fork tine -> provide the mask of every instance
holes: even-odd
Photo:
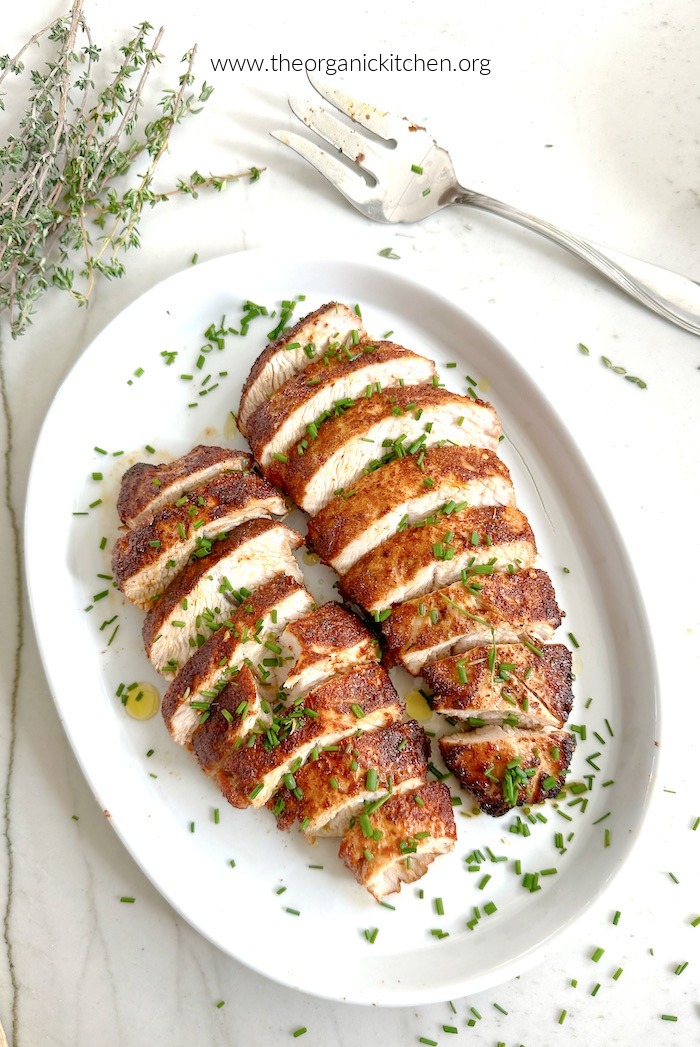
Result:
[[[335,186],[352,204],[361,209],[367,206],[374,195],[360,174],[356,176],[339,160],[301,136],[291,132],[281,131],[272,131],[271,136],[292,149],[306,160]]]
[[[345,157],[373,175],[377,175],[381,169],[383,159],[381,153],[386,153],[386,149],[381,146],[377,147],[364,135],[348,127],[337,118],[326,110],[301,99],[289,98],[289,105],[296,116],[308,127],[340,152]]]
[[[331,86],[307,73],[307,77],[313,88],[328,102],[353,121],[370,130],[378,136],[388,141],[395,139],[405,122],[391,114],[377,109],[371,105],[355,99],[339,89]]]

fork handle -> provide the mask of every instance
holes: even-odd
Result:
[[[690,279],[663,268],[596,244],[528,213],[490,197],[458,187],[452,202],[472,206],[511,220],[546,237],[589,263],[639,302],[668,320],[694,334],[700,334],[700,284]]]

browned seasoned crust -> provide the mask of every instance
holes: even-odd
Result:
[[[208,527],[225,517],[251,506],[251,516],[255,514],[255,505],[261,506],[256,515],[263,517],[273,513],[282,517],[287,510],[284,500],[274,487],[261,477],[252,472],[223,474],[185,494],[174,504],[167,505],[155,513],[147,522],[133,528],[118,538],[113,550],[112,569],[117,586],[123,590],[127,580],[163,558],[169,548],[188,538],[208,533]]]
[[[245,723],[258,711],[259,701],[254,677],[248,666],[243,666],[211,702],[205,713],[206,718],[195,730],[192,737],[192,748],[203,771],[210,775],[227,755],[238,738],[242,736]]]
[[[407,528],[397,533],[362,557],[342,576],[340,590],[346,598],[369,610],[386,607],[405,598],[403,591],[411,585],[421,568],[435,565],[451,572],[446,581],[452,581],[471,561],[481,569],[493,559],[497,560],[491,570],[506,570],[508,561],[498,560],[497,554],[506,554],[509,561],[522,556],[522,567],[532,567],[537,555],[534,536],[526,516],[513,506],[488,506],[468,509],[445,516],[438,513],[431,517],[436,522]],[[447,549],[452,553],[451,559],[446,559]],[[443,558],[434,551],[438,546]]]
[[[550,578],[546,572],[535,568],[513,573],[500,573],[468,580],[466,586],[461,581],[431,594],[408,601],[394,608],[381,627],[389,651],[397,657],[412,649],[426,650],[450,638],[468,635],[473,626],[482,624],[475,617],[495,628],[503,624],[511,625],[516,632],[526,632],[544,622],[552,632],[561,624],[562,616]],[[474,592],[473,586],[482,587]],[[430,616],[434,612],[435,622]]]
[[[492,406],[486,402],[459,395],[447,389],[428,384],[394,387],[367,397],[358,397],[354,406],[338,416],[330,418],[319,428],[318,437],[309,441],[303,455],[289,454],[287,463],[274,460],[265,468],[268,479],[286,492],[299,504],[303,501],[304,492],[310,480],[329,458],[354,438],[359,438],[374,425],[395,416],[404,417],[407,437],[406,446],[424,433],[425,421],[421,419],[419,412],[438,409],[447,405],[457,405],[462,415],[468,417],[478,414],[482,430],[492,432],[494,444],[500,433],[500,424]],[[372,449],[376,462],[380,460],[386,449],[379,447]]]
[[[360,884],[365,887],[378,899],[400,888],[402,882],[411,882],[423,874],[432,859],[452,848],[456,839],[456,829],[449,788],[442,782],[429,782],[414,792],[398,795],[378,809],[371,819],[371,826],[380,836],[369,841],[358,822],[345,833],[339,848],[339,855]]]
[[[256,590],[236,609],[232,608],[226,623],[209,637],[203,646],[197,649],[179,671],[171,683],[162,700],[161,709],[164,721],[169,725],[175,713],[188,696],[198,696],[202,690],[224,683],[238,672],[236,668],[230,669],[232,654],[244,636],[253,636],[259,629],[262,633],[270,627],[270,611],[286,598],[303,589],[299,582],[287,575],[280,573]]]
[[[355,730],[362,730],[365,716],[370,723],[374,713],[387,712],[385,723],[400,718],[403,706],[387,672],[379,665],[371,664],[332,679],[320,685],[302,699],[299,707],[305,710],[294,730],[273,747],[267,746],[267,734],[257,735],[255,744],[242,746],[227,757],[216,775],[218,785],[227,800],[235,807],[247,807],[254,798],[251,794],[262,780],[282,766],[306,745],[323,744],[324,737],[347,736]]]
[[[312,363],[300,373],[293,376],[278,389],[272,397],[261,404],[249,419],[247,436],[257,462],[263,459],[264,448],[289,417],[306,403],[317,397],[319,391],[342,376],[348,376],[360,371],[371,365],[378,366],[399,359],[416,362],[425,358],[395,343],[387,341],[365,342],[353,346],[349,355],[331,356]],[[296,446],[292,450],[296,455]]]
[[[539,656],[523,644],[499,644],[494,647],[479,646],[465,653],[426,665],[421,673],[433,693],[433,707],[436,712],[454,715],[458,712],[478,718],[480,712],[498,709],[504,713],[537,717],[548,712],[556,725],[561,726],[568,718],[573,704],[571,651],[563,644],[542,645]]]
[[[538,804],[557,795],[562,788],[576,745],[574,736],[568,732],[559,730],[544,731],[495,728],[488,727],[462,734],[446,735],[438,741],[445,764],[462,786],[474,796],[481,810],[492,816],[503,816],[515,806]]]
[[[306,616],[295,621],[287,627],[286,633],[294,637],[299,645],[302,656],[310,656],[317,651],[327,654],[352,648],[364,642],[376,643],[375,638],[355,614],[350,613],[335,601],[328,601]]]
[[[239,403],[238,428],[243,435],[247,435],[247,401],[253,386],[276,354],[281,351],[287,352],[286,347],[302,339],[306,345],[304,329],[310,326],[322,328],[329,337],[334,331],[333,317],[341,311],[350,315],[360,338],[365,334],[361,318],[346,305],[340,302],[330,301],[307,314],[270,344],[258,355],[243,386]],[[327,322],[322,319],[324,313],[330,313]]]
[[[343,548],[361,536],[365,529],[377,519],[390,511],[398,503],[424,494],[431,481],[434,489],[450,482],[467,486],[475,481],[496,477],[510,483],[510,473],[504,462],[490,449],[469,446],[465,447],[446,445],[429,449],[418,467],[417,455],[412,455],[397,459],[359,479],[353,486],[354,491],[351,507],[346,499],[338,495],[308,522],[307,545],[315,551],[325,563],[330,563]],[[425,392],[443,394],[444,390],[426,387]],[[289,472],[298,464],[290,463]],[[405,389],[396,392],[407,393]],[[422,402],[423,391],[420,386]]]
[[[289,830],[297,822],[308,818],[313,826],[321,818],[366,793],[367,772],[371,768],[377,771],[376,790],[388,790],[390,778],[392,788],[397,788],[405,779],[425,778],[430,751],[430,743],[421,725],[414,720],[367,732],[340,744],[331,751],[320,751],[317,759],[307,762],[295,775],[296,786],[302,795],[295,794],[284,785],[268,803],[268,807],[276,814],[278,829]]]
[[[220,560],[233,554],[236,549],[269,530],[278,529],[288,544],[290,550],[298,548],[303,542],[302,537],[295,531],[280,522],[261,519],[249,521],[236,528],[232,534],[215,542],[209,555],[186,566],[162,595],[157,599],[145,618],[142,629],[142,637],[147,651],[150,649],[163,624],[182,602],[201,578],[205,577]]]
[[[154,512],[219,472],[230,471],[242,471],[252,468],[253,462],[250,453],[227,448],[199,444],[185,455],[173,461],[157,465],[139,462],[126,471],[122,479],[117,502],[117,512],[122,522],[131,527],[141,522],[141,518]]]

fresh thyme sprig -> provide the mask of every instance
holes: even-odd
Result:
[[[113,279],[124,275],[122,253],[140,245],[140,221],[144,210],[181,193],[196,197],[200,188],[224,189],[228,181],[247,176],[254,182],[260,176],[257,167],[235,174],[202,176],[197,170],[165,192],[152,187],[158,163],[168,148],[173,128],[188,116],[198,113],[214,89],[205,82],[194,88],[195,46],[182,57],[183,70],[174,89],[165,90],[150,106],[151,117],[137,134],[139,111],[144,107],[148,77],[162,58],[158,50],[163,33],[145,22],[136,27],[134,36],[120,48],[121,65],[100,87],[94,82],[101,51],[95,44],[83,14],[83,0],[75,0],[68,16],[58,18],[33,35],[14,57],[0,55],[0,88],[10,73],[19,78],[25,71],[23,57],[29,48],[47,41],[55,45],[56,55],[40,70],[30,69],[28,98],[16,135],[10,133],[0,151],[0,317],[7,318],[13,338],[27,330],[37,299],[52,285],[66,290],[79,305],[86,305],[98,275]],[[143,159],[145,168],[135,174],[133,165]]]

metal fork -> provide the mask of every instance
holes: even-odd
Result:
[[[284,131],[272,131],[272,136],[296,151],[319,171],[366,217],[383,223],[409,223],[418,221],[451,204],[467,204],[509,219],[540,234],[585,260],[639,302],[693,334],[700,334],[700,284],[668,270],[604,247],[488,196],[463,188],[458,182],[449,154],[436,143],[425,128],[359,101],[340,90],[309,76],[309,81],[322,98],[362,128],[357,131],[320,106],[294,97],[288,101],[295,115],[336,150],[330,153],[300,135]]]

